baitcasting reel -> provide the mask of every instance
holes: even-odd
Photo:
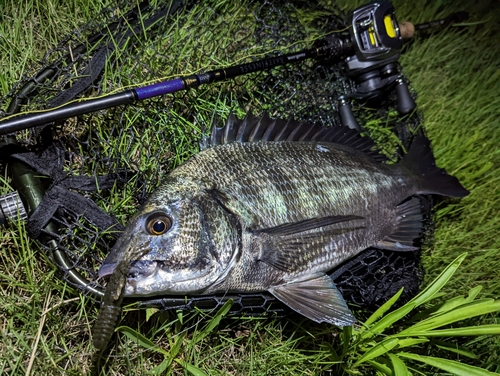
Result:
[[[361,129],[352,112],[349,99],[359,100],[376,104],[386,97],[388,91],[395,89],[397,101],[396,107],[400,115],[408,114],[416,108],[416,104],[410,94],[407,85],[399,71],[398,61],[403,43],[402,39],[413,36],[411,30],[412,25],[408,23],[398,24],[396,19],[394,6],[389,2],[367,4],[357,9],[352,14],[350,36],[353,43],[354,53],[345,59],[347,75],[357,83],[355,92],[345,94],[339,98],[339,114],[343,125],[359,130]]]
[[[356,83],[356,90],[339,97],[339,114],[343,125],[359,130],[361,129],[354,116],[349,101],[351,99],[368,103],[376,107],[393,89],[396,95],[396,109],[400,115],[405,115],[410,113],[416,108],[416,104],[409,92],[408,86],[401,74],[398,62],[403,44],[403,39],[412,38],[416,30],[422,30],[438,26],[443,27],[453,23],[462,22],[468,18],[468,14],[464,12],[453,13],[444,19],[416,25],[407,22],[397,23],[394,6],[389,2],[373,2],[354,10],[351,16],[350,38],[353,44],[354,54],[345,58],[347,76],[353,79]]]

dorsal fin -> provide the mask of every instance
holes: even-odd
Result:
[[[201,150],[215,146],[235,142],[291,141],[303,141],[336,143],[354,148],[362,152],[380,162],[388,160],[386,157],[373,150],[375,146],[374,142],[368,137],[362,137],[358,131],[351,129],[347,127],[338,125],[327,127],[316,125],[310,123],[293,120],[273,119],[265,112],[262,117],[256,117],[250,111],[243,120],[237,119],[233,113],[231,112],[226,122],[225,126],[219,128],[214,124],[212,128],[210,136],[203,139],[200,145]]]

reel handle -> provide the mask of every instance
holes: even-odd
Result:
[[[408,86],[402,77],[399,77],[396,81],[395,94],[396,92],[396,108],[399,114],[404,115],[412,112],[416,108],[416,104],[411,96],[409,91]]]
[[[361,131],[361,128],[354,116],[351,105],[344,96],[341,96],[338,101],[339,102],[338,106],[338,110],[340,118],[341,124],[357,131]]]

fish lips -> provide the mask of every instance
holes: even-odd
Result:
[[[199,290],[202,290],[207,287],[198,283],[206,280],[209,284],[213,283],[213,279],[217,277],[217,268],[210,267],[200,270],[187,270],[171,271],[166,265],[165,261],[151,260],[138,260],[133,262],[128,274],[124,294],[127,296],[148,296],[161,295],[162,293],[175,294],[195,293]],[[105,278],[111,276],[119,263],[105,263],[101,267],[98,273],[100,278]]]
[[[129,271],[127,279],[147,278],[155,272],[155,270],[163,264],[163,262],[154,260],[143,260],[139,261],[135,261],[131,262],[131,267]],[[99,270],[98,273],[99,278],[105,278],[111,275],[115,270],[118,264],[119,263],[104,263]]]

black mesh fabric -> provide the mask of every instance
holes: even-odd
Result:
[[[221,125],[231,110],[241,115],[250,110],[256,115],[267,111],[274,117],[295,119],[325,125],[339,124],[338,97],[355,91],[355,82],[348,76],[343,62],[304,61],[169,95],[145,100],[125,107],[111,108],[53,124],[23,131],[5,138],[1,154],[3,162],[15,160],[24,162],[38,173],[49,177],[44,199],[28,221],[28,230],[59,268],[63,279],[87,293],[98,297],[102,286],[96,275],[99,267],[127,219],[168,172],[191,156],[184,146],[196,144],[204,131],[213,123]],[[4,116],[20,112],[54,107],[78,98],[98,96],[155,81],[223,67],[311,47],[317,38],[346,29],[347,13],[327,3],[261,1],[244,3],[207,1],[199,2],[159,1],[153,6],[147,1],[134,8],[124,1],[113,9],[105,9],[101,17],[86,24],[66,37],[0,101]],[[419,253],[399,253],[370,249],[332,271],[331,276],[349,302],[366,310],[373,310],[404,286],[403,302],[415,295],[423,275]],[[417,112],[401,117],[395,111],[395,95],[390,90],[375,106],[353,101],[353,113],[365,132],[370,135],[391,161],[396,162],[409,144],[421,120]],[[152,306],[164,309],[216,308],[230,297],[234,300],[233,313],[259,314],[268,310],[279,313],[284,309],[273,297],[263,294],[176,298],[168,297],[147,298],[136,303],[141,307]],[[426,234],[432,234],[431,202],[429,197],[420,197],[426,218]]]

